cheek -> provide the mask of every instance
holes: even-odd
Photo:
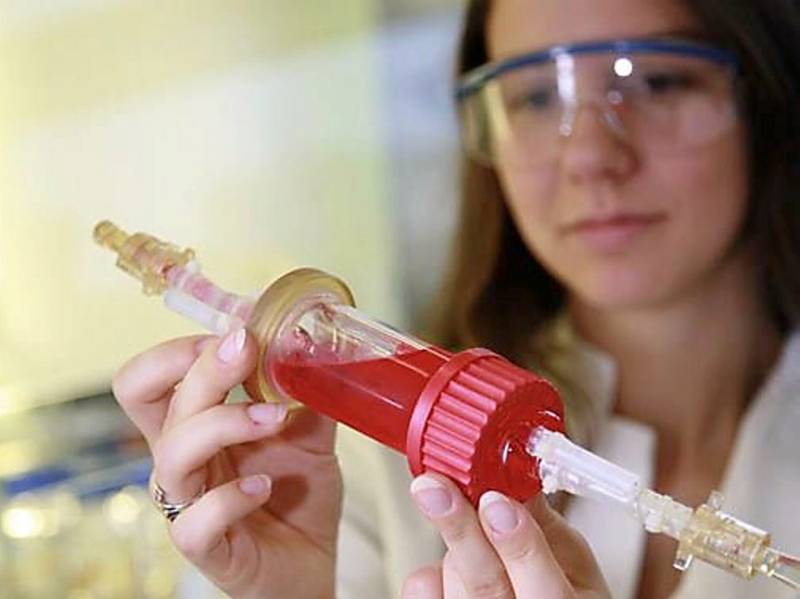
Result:
[[[747,161],[740,144],[730,143],[711,148],[702,153],[671,161],[661,161],[641,173],[636,195],[644,205],[654,205],[663,209],[669,216],[667,227],[638,246],[636,252],[615,263],[591,260],[592,267],[582,269],[583,276],[575,279],[577,286],[607,305],[644,305],[675,301],[694,292],[714,279],[729,262],[746,218],[748,195]]]
[[[510,213],[523,239],[531,250],[538,254],[542,247],[552,242],[552,236],[557,220],[558,203],[556,199],[558,194],[557,175],[552,168],[530,172],[521,171],[505,172],[501,169],[498,173]]]
[[[694,254],[700,265],[715,258],[719,258],[726,253],[738,236],[747,213],[748,185],[747,160],[741,144],[730,143],[717,148],[717,152],[707,153],[672,169],[666,168],[661,171],[661,183],[666,189],[670,189],[673,199],[672,215],[675,221],[674,233],[678,244],[685,246],[686,250]]]

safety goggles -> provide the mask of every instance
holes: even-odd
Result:
[[[619,138],[645,152],[666,156],[677,155],[707,145],[731,130],[737,121],[736,80],[738,67],[735,56],[726,50],[692,41],[669,39],[646,39],[591,42],[560,46],[484,65],[465,74],[460,80],[456,94],[459,103],[463,140],[468,154],[485,163],[532,167],[546,165],[558,160],[564,146],[586,119],[591,119]]]

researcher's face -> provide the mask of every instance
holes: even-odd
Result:
[[[528,169],[518,161],[499,161],[496,166],[512,214],[522,236],[534,255],[566,288],[571,297],[598,308],[616,309],[645,308],[676,300],[707,280],[729,259],[731,247],[741,228],[746,210],[748,178],[744,127],[738,119],[721,135],[701,148],[673,154],[656,153],[614,134],[591,107],[578,112],[570,138],[565,139],[557,160]],[[697,32],[699,26],[690,12],[677,0],[494,0],[486,30],[491,61],[554,45],[575,42]]]

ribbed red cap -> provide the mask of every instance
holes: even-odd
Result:
[[[563,433],[564,429],[563,405],[558,393],[550,383],[528,371],[518,367],[495,353],[484,349],[471,349],[455,355],[433,375],[417,401],[408,430],[407,453],[412,472],[416,476],[427,470],[439,472],[454,480],[474,504],[486,490],[497,490],[520,501],[526,500],[540,491],[536,460],[524,450],[529,434],[540,425]]]

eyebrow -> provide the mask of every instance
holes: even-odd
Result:
[[[707,43],[715,41],[714,37],[698,28],[678,28],[649,34],[641,36],[642,39],[665,39],[676,38],[690,41],[705,42]]]
[[[702,43],[713,43],[716,41],[714,37],[704,32],[700,28],[686,27],[684,28],[678,28],[654,31],[637,35],[621,35],[608,38],[609,40],[616,39],[621,39],[642,41],[653,40],[679,40],[692,41]],[[554,43],[544,47],[538,47],[522,52],[508,52],[496,57],[487,57],[488,62],[494,63],[502,61],[526,54],[530,54],[542,51],[561,45],[573,45],[577,42],[561,42],[559,43]]]

